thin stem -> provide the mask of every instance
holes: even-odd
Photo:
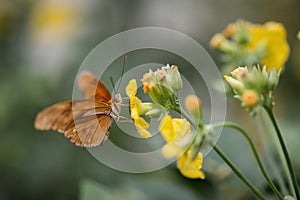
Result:
[[[240,179],[248,186],[251,190],[259,199],[263,200],[267,199],[263,196],[263,194],[258,191],[254,186],[254,185],[249,182],[241,173],[236,167],[225,155],[215,144],[213,147],[213,148],[216,152],[227,164]]]
[[[277,122],[274,115],[272,108],[265,106],[264,107],[268,115],[269,116],[274,127],[278,138],[282,149],[288,166],[289,171],[291,175],[292,180],[294,187],[296,195],[296,199],[299,200],[300,200],[300,196],[298,186],[296,177],[291,160],[286,146],[280,130]]]
[[[177,107],[172,109],[177,112],[182,115],[183,115],[183,117],[187,119],[194,127],[196,129],[197,129],[197,125],[195,121],[191,117],[184,109],[181,109]]]
[[[213,148],[218,154],[227,164],[240,179],[247,185],[258,198],[264,200],[265,198],[251,183],[247,180],[235,166],[225,155],[216,145],[211,144],[211,145]],[[174,108],[173,110],[181,114],[197,129],[198,126],[195,122],[190,116],[184,109]]]
[[[276,162],[273,156],[266,156],[266,158],[270,165],[272,171],[275,178],[278,182],[279,188],[281,189],[283,196],[288,195],[292,191],[293,196],[296,196],[293,185],[291,177],[285,159],[283,152],[280,145],[276,140],[275,142],[275,135],[271,133],[270,127],[265,123],[267,123],[266,118],[267,116],[265,112],[260,112],[258,118],[256,116],[255,121],[259,131],[260,132],[265,134],[260,134],[260,135],[264,141],[264,146],[265,150],[267,153],[271,153],[269,149],[273,150],[274,146],[279,155],[281,161],[283,165],[283,169],[285,174],[280,173],[279,167]],[[283,176],[287,178],[288,180],[288,186],[285,184]],[[288,192],[288,188],[290,189]]]
[[[245,130],[238,125],[238,124],[231,122],[226,122],[217,124],[219,123],[217,123],[212,125],[214,127],[221,127],[219,126],[229,127],[238,130],[246,139],[250,146],[255,158],[262,173],[267,182],[278,198],[282,200],[283,198],[282,196],[276,187],[267,173],[261,160],[258,153],[252,140]]]

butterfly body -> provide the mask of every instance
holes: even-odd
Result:
[[[40,112],[38,114],[35,121],[35,128],[39,130],[52,130],[64,133],[65,137],[66,137],[77,146],[88,147],[96,146],[102,144],[107,140],[112,122],[119,119],[119,115],[121,107],[122,98],[120,94],[115,94],[113,98],[108,90],[105,86],[99,79],[89,72],[84,71],[79,74],[77,81],[79,89],[84,93],[85,99],[71,101],[73,100],[64,101],[60,102],[46,108]]]

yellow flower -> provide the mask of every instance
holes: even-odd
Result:
[[[80,19],[83,17],[83,13],[79,5],[71,3],[64,1],[52,1],[46,0],[35,4],[30,14],[29,19],[29,30],[31,35],[35,37],[37,36],[42,37],[42,36],[52,39],[66,38],[71,37],[79,31],[78,26],[79,28]]]
[[[137,91],[137,84],[135,79],[131,79],[128,84],[126,88],[126,93],[128,97],[131,97],[136,95]]]
[[[189,122],[185,119],[173,118],[172,119],[170,115],[166,115],[161,121],[160,124],[159,129],[163,137],[167,143],[162,149],[162,154],[167,158],[171,158],[176,156],[180,156],[191,144],[193,140],[193,136],[191,135],[187,135],[190,131],[190,126]]]
[[[191,152],[190,150],[183,154],[177,161],[177,166],[179,169],[182,175],[188,178],[196,179],[199,178],[203,179],[205,178],[205,174],[201,171],[203,159],[202,154],[201,152],[198,153],[195,159],[192,159],[191,156]]]
[[[286,31],[282,24],[280,23],[272,22],[268,22],[263,25],[254,25],[250,26],[251,38],[249,45],[250,48],[255,48],[259,43],[264,42],[266,43],[266,54],[262,59],[260,64],[263,66],[266,65],[267,69],[270,70],[274,67],[278,72],[280,68],[284,67],[284,64],[288,58],[289,54],[289,46],[286,39]]]
[[[185,119],[174,118],[172,119],[170,115],[166,115],[161,121],[159,128],[160,131],[166,142],[170,142],[174,140],[176,139],[174,138],[181,138],[185,135],[190,132],[190,126],[189,122]]]
[[[130,100],[130,106],[131,116],[134,121],[134,123],[139,134],[144,137],[147,138],[151,137],[151,135],[147,130],[148,127],[149,129],[149,125],[140,115],[145,113],[146,112],[146,108],[145,110],[142,105],[142,101],[137,97],[135,96],[137,92],[137,84],[135,79],[131,79],[133,80],[130,80],[126,88],[126,93]]]

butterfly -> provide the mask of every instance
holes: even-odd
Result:
[[[64,133],[65,137],[67,138],[77,146],[86,147],[93,147],[104,143],[108,139],[110,128],[114,119],[118,121],[121,107],[122,98],[120,94],[118,93],[113,96],[101,81],[93,74],[87,71],[82,71],[77,78],[77,84],[80,91],[84,93],[85,99],[77,100],[72,101],[72,100],[63,101],[50,106],[44,109],[37,114],[34,125],[37,130],[52,130]]]

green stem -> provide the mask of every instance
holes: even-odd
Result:
[[[236,167],[225,155],[215,144],[213,147],[213,148],[216,152],[227,164],[240,179],[248,186],[251,190],[259,199],[264,200],[266,199],[252,184],[246,179]]]
[[[277,122],[274,115],[272,108],[268,107],[269,106],[264,106],[264,108],[269,116],[274,127],[278,138],[282,149],[287,163],[288,167],[292,180],[296,195],[296,199],[299,200],[300,200],[300,196],[298,186],[296,177],[291,160],[286,146],[280,130]]]
[[[262,173],[264,177],[268,183],[270,187],[274,192],[278,198],[282,200],[283,198],[279,191],[276,187],[267,173],[261,160],[258,153],[252,140],[245,130],[238,125],[238,124],[231,122],[226,122],[222,123],[218,123],[211,125],[214,127],[220,127],[224,126],[225,127],[229,127],[238,130],[246,139],[250,146],[255,158]]]
[[[171,110],[173,110],[177,112],[182,115],[183,115],[183,117],[187,119],[194,127],[196,130],[198,126],[191,116],[183,109],[178,108],[180,107],[176,107]]]
[[[274,154],[269,150],[273,150],[274,146],[277,151],[279,155],[281,161],[283,165],[284,174],[281,173],[278,165],[273,156],[266,156],[266,158],[270,165],[272,171],[275,178],[278,182],[279,187],[281,190],[283,195],[289,195],[291,190],[294,197],[295,196],[296,196],[293,185],[291,177],[287,166],[283,152],[280,145],[275,139],[275,135],[271,133],[270,126],[267,125],[266,116],[267,118],[265,111],[264,113],[260,112],[259,118],[255,118],[255,121],[259,131],[262,138],[264,142],[264,147],[266,152],[269,153]],[[285,181],[286,177],[288,180],[288,186],[286,186]],[[287,187],[289,187],[289,192]],[[283,177],[284,175],[285,179]]]
[[[247,185],[258,198],[264,200],[265,198],[247,179],[241,173],[235,166],[224,154],[217,146],[212,144],[213,149],[218,153],[218,154],[227,164],[240,179]],[[174,108],[173,110],[181,114],[197,129],[198,125],[195,122],[190,116],[184,109]],[[280,199],[282,199],[281,197]]]

